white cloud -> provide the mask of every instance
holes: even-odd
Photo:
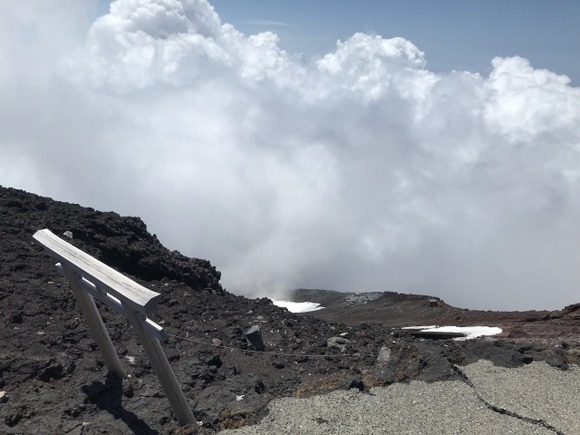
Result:
[[[254,19],[256,20],[246,21],[245,24],[268,27],[275,26],[288,26],[289,24],[285,22],[278,21],[265,19]]]
[[[60,199],[141,216],[168,247],[210,259],[223,273],[223,284],[231,291],[279,297],[293,287],[319,287],[353,291],[409,291],[434,294],[455,305],[500,309],[555,308],[578,301],[576,282],[580,282],[579,190],[580,144],[580,89],[571,87],[566,77],[532,67],[524,58],[494,58],[489,78],[461,70],[438,75],[428,70],[425,55],[409,41],[357,33],[322,58],[305,62],[279,48],[277,35],[268,32],[247,36],[221,20],[211,6],[204,0],[117,0],[108,13],[80,32],[86,11],[76,2],[68,9],[46,1],[40,11],[31,4],[0,6],[0,57],[5,68],[0,73],[0,150],[0,183],[22,187]],[[12,169],[25,163],[34,177],[26,178]]]

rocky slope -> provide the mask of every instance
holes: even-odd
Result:
[[[312,290],[296,292],[296,301],[307,299],[323,302],[328,309],[298,316],[273,305],[269,299],[248,299],[225,292],[219,284],[220,274],[208,261],[190,258],[166,249],[139,218],[123,217],[49,199],[18,190],[0,187],[0,429],[0,433],[138,434],[175,433],[210,433],[259,421],[268,402],[275,397],[315,395],[342,388],[367,388],[415,379],[430,381],[460,378],[453,366],[486,358],[509,368],[541,359],[562,369],[579,362],[580,310],[578,306],[550,313],[484,313],[458,309],[442,303],[432,306],[428,297],[388,293],[366,296]],[[47,228],[59,236],[70,230],[73,244],[163,296],[153,320],[163,325],[170,338],[162,346],[200,424],[179,428],[140,345],[126,319],[99,304],[100,311],[129,377],[123,381],[108,374],[65,280],[57,274],[52,259],[30,238],[38,229]],[[398,327],[411,324],[448,323],[451,319],[456,324],[478,323],[506,327],[507,332],[501,338],[464,341],[418,339]],[[244,335],[251,326],[259,326],[266,349],[257,352]],[[560,328],[560,336],[545,333],[553,327]]]

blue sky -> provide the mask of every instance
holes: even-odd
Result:
[[[580,0],[509,0],[505,1],[423,0],[368,0],[364,1],[328,0],[305,0],[283,1],[255,0],[238,1],[232,0],[215,0],[210,2],[224,23],[233,24],[236,29],[248,35],[271,30],[279,36],[281,48],[291,53],[314,57],[334,51],[338,39],[344,41],[357,32],[378,34],[386,38],[399,36],[409,40],[425,53],[429,69],[439,73],[454,70],[464,70],[486,74],[491,70],[491,59],[497,56],[520,56],[529,60],[534,68],[544,68],[570,77],[572,86],[580,86]],[[98,14],[108,11],[109,0],[99,0]]]
[[[436,72],[445,72],[453,69],[484,73],[490,72],[492,57],[518,55],[528,59],[535,68],[546,68],[571,78],[574,86],[580,86],[580,2],[575,0],[510,0],[506,1],[422,0],[410,0],[406,1],[386,0],[347,1],[343,0],[288,1],[250,0],[245,1],[225,0],[210,1],[222,20],[232,24],[244,34],[253,34],[268,30],[280,36],[280,46],[291,53],[302,53],[308,57],[322,55],[335,49],[337,39],[346,40],[356,32],[375,33],[387,38],[398,36],[408,39],[426,54],[428,68]],[[107,10],[109,0],[101,0],[101,12]]]
[[[376,33],[386,38],[400,36],[409,40],[425,53],[429,69],[438,72],[465,70],[487,74],[491,69],[491,59],[496,56],[509,56],[518,55],[528,59],[535,68],[546,68],[560,74],[569,75],[575,87],[580,85],[580,2],[576,0],[559,0],[555,1],[535,0],[485,1],[445,0],[441,1],[423,0],[395,1],[384,0],[364,1],[326,0],[308,1],[304,0],[286,1],[254,0],[242,1],[216,0],[211,2],[223,22],[228,22],[244,33],[251,34],[268,30],[280,35],[280,47],[292,53],[304,53],[307,57],[325,54],[335,49],[337,39],[345,40],[357,32]]]

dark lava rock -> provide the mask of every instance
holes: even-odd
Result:
[[[247,330],[245,334],[248,341],[257,351],[261,351],[265,350],[265,346],[259,325],[254,325]]]
[[[276,306],[267,298],[249,299],[226,292],[219,283],[220,274],[207,260],[193,259],[165,248],[140,219],[102,212],[37,196],[20,190],[0,187],[0,387],[4,393],[0,411],[0,433],[140,433],[207,433],[257,422],[265,414],[267,403],[275,397],[321,394],[340,388],[363,389],[416,379],[434,381],[460,378],[453,367],[483,358],[511,368],[540,359],[563,369],[579,360],[580,309],[573,305],[560,312],[512,314],[461,310],[441,302],[436,306],[429,306],[431,297],[387,292],[366,297],[359,294],[345,303],[344,293],[316,290],[297,292],[297,299],[321,302],[326,309],[298,316]],[[65,279],[57,275],[53,259],[31,239],[33,234],[44,227],[60,236],[71,231],[66,240],[162,296],[152,320],[163,326],[170,339],[161,345],[199,423],[180,428],[139,341],[125,319],[100,303],[96,304],[129,377],[121,380],[108,373]],[[399,328],[416,324],[457,324],[458,317],[462,323],[505,327],[507,332],[496,339],[461,341],[420,339]],[[265,350],[258,352],[248,343],[245,332],[258,323]],[[326,345],[329,337],[348,337],[349,345],[338,348]],[[391,350],[387,358],[376,359],[383,347]]]

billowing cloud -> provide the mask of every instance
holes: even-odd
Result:
[[[82,27],[88,11],[71,0],[69,9],[50,1],[0,6],[0,59],[6,67],[0,70],[0,182],[84,205],[142,217],[168,247],[211,260],[223,273],[223,284],[232,292],[281,298],[292,287],[314,287],[353,291],[409,291],[436,295],[457,306],[503,309],[556,308],[578,301],[577,285],[580,281],[580,202],[580,89],[570,86],[567,77],[535,68],[522,58],[493,58],[490,76],[460,70],[437,75],[429,70],[425,54],[408,40],[360,33],[338,43],[335,51],[308,61],[279,49],[277,36],[269,32],[246,36],[224,22],[206,0],[116,0],[109,13]]]

